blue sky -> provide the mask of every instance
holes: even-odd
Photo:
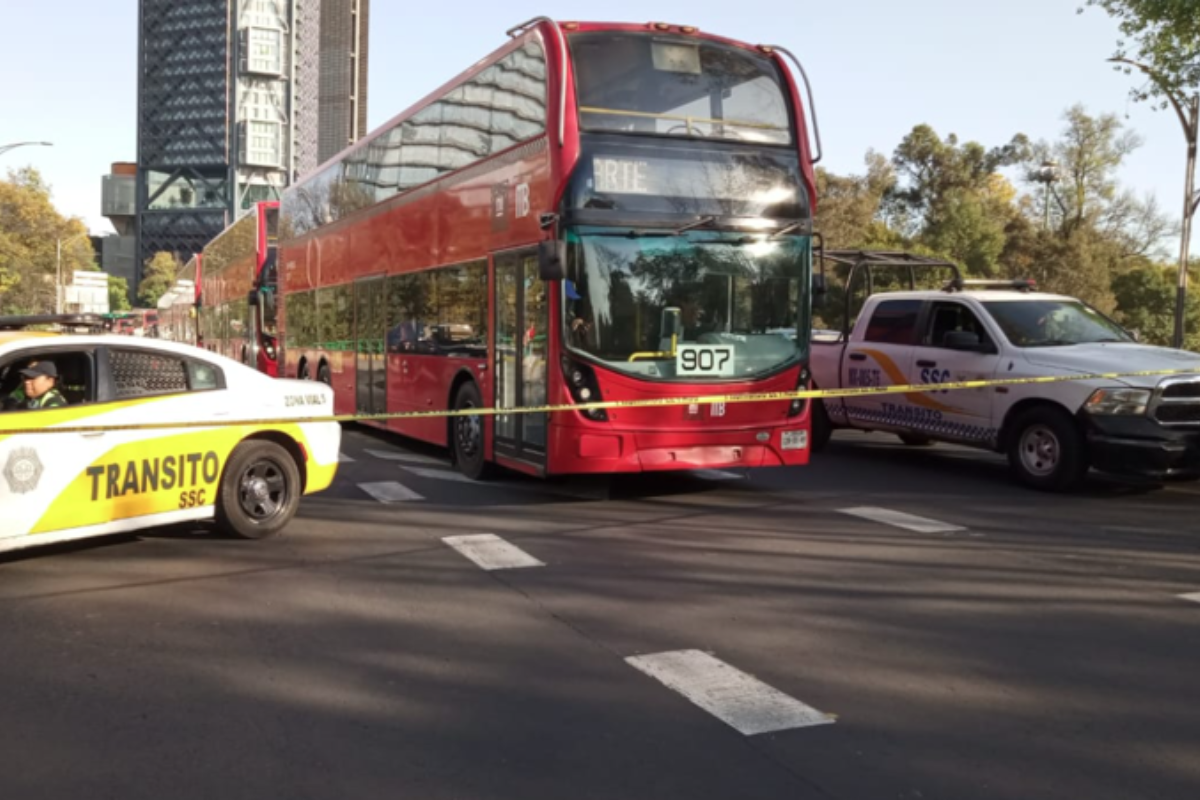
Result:
[[[1127,100],[1132,78],[1114,72],[1106,62],[1117,37],[1116,24],[1099,9],[1076,13],[1083,0],[840,0],[738,0],[728,3],[663,0],[540,3],[518,0],[500,4],[468,0],[426,7],[397,0],[372,0],[369,125],[375,127],[503,43],[505,29],[536,15],[549,14],[561,20],[670,21],[751,42],[785,45],[803,59],[814,86],[826,153],[824,166],[837,172],[862,172],[865,152],[872,148],[888,154],[915,124],[929,123],[939,132],[998,146],[1020,131],[1035,139],[1055,137],[1062,128],[1062,112],[1080,102],[1092,113],[1118,112],[1145,140],[1120,173],[1124,184],[1143,194],[1154,194],[1174,216],[1182,204],[1184,141],[1176,116]],[[82,217],[95,232],[111,230],[99,213],[101,177],[112,162],[136,159],[137,0],[59,0],[55,2],[4,3],[5,41],[0,53],[0,142],[49,139],[54,148],[24,148],[0,157],[0,170],[32,163],[53,186],[55,202],[64,213]]]

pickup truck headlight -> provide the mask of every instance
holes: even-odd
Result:
[[[1118,388],[1096,390],[1084,405],[1086,412],[1096,415],[1145,415],[1152,393],[1149,389]]]

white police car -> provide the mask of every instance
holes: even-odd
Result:
[[[99,333],[42,333],[30,328],[44,325],[99,327],[98,317],[48,317],[0,318],[0,457],[0,551],[136,530],[166,524],[213,518],[230,535],[256,539],[276,534],[294,517],[301,497],[329,487],[337,472],[341,432],[338,423],[298,421],[333,415],[333,391],[318,383],[273,379],[236,362],[189,345]],[[46,402],[47,383],[63,399]],[[189,427],[142,427],[168,423],[192,423]]]

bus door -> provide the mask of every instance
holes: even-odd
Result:
[[[386,412],[386,364],[384,349],[386,306],[385,301],[385,281],[381,276],[354,281],[355,356],[356,368],[356,409],[358,414],[381,414]]]
[[[497,408],[522,408],[545,405],[547,400],[548,360],[548,298],[546,284],[539,279],[537,250],[527,250],[494,256],[495,272],[495,364],[493,405]],[[495,417],[494,444],[496,455],[518,459],[544,468],[546,458],[548,414],[503,415]]]

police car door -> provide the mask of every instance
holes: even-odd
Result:
[[[26,537],[31,545],[53,541],[64,528],[77,527],[74,514],[57,502],[102,446],[94,438],[78,433],[45,433],[48,428],[90,424],[103,410],[96,402],[95,348],[77,345],[24,347],[11,351],[0,360],[0,400],[15,400],[22,387],[20,370],[34,360],[53,363],[58,374],[56,388],[68,405],[33,409],[24,408],[25,402],[0,414],[0,429],[14,432],[0,436],[0,540],[4,540],[3,549],[26,546],[15,541]]]
[[[909,375],[923,304],[921,299],[881,300],[874,308],[861,337],[849,343],[843,356],[841,382],[844,387],[872,387],[905,385],[910,382]],[[845,398],[844,405],[849,420],[856,427],[871,429],[904,429],[912,415],[904,395],[888,394]]]
[[[993,335],[966,303],[956,299],[932,301],[913,360],[913,383],[945,383],[994,378],[998,370],[1000,359]],[[970,442],[987,442],[996,434],[992,420],[993,388],[941,390],[923,395],[924,401],[936,411],[937,424],[928,430],[931,435]]]

